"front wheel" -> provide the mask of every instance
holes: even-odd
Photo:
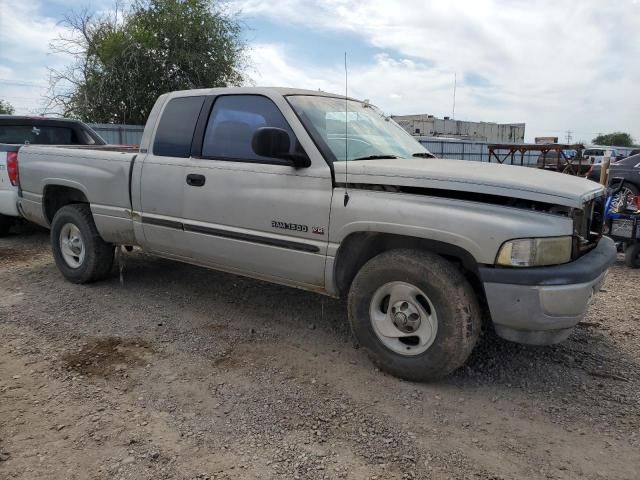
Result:
[[[105,278],[111,271],[114,255],[114,246],[103,241],[97,230],[89,206],[85,204],[73,204],[62,207],[55,215],[51,227],[51,242],[53,255],[57,266],[66,279],[74,283],[88,283]]]
[[[378,255],[365,264],[353,281],[348,298],[349,319],[355,338],[380,368],[396,376],[413,381],[428,381],[446,376],[464,364],[478,340],[481,326],[481,315],[477,298],[471,286],[457,267],[438,255],[418,250],[392,250]]]

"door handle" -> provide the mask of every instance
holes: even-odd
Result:
[[[186,183],[191,186],[193,186],[200,187],[204,185],[206,181],[206,177],[204,175],[196,174],[188,174],[186,178]]]

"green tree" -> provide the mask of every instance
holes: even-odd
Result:
[[[632,147],[634,143],[633,139],[630,134],[622,132],[615,132],[607,134],[601,134],[592,140],[592,143],[596,145],[614,146],[625,147]]]
[[[144,124],[153,105],[159,95],[175,90],[239,85],[242,81],[246,58],[245,45],[241,38],[241,27],[236,17],[223,13],[216,0],[134,0],[131,6],[123,10],[117,3],[114,12],[106,16],[94,17],[86,11],[74,14],[66,18],[65,23],[71,34],[56,40],[51,47],[53,51],[72,55],[76,60],[63,71],[51,71],[49,108],[87,122]]]
[[[0,114],[2,114],[13,115],[15,111],[14,107],[8,102],[0,99]]]

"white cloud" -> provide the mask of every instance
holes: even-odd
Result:
[[[53,55],[49,53],[49,45],[52,40],[64,32],[64,28],[57,24],[56,20],[41,14],[41,3],[34,1],[0,0],[0,61],[4,64],[0,65],[0,98],[6,99],[15,106],[17,114],[31,114],[40,112],[47,89],[49,75],[47,67],[61,68],[69,59],[61,55]]]
[[[372,58],[355,60],[349,71],[350,95],[369,99],[390,113],[430,113],[442,116],[451,114],[453,74],[457,72],[456,118],[503,122],[527,122],[527,138],[537,135],[562,135],[562,130],[573,129],[575,139],[591,140],[596,133],[617,130],[630,131],[640,143],[640,89],[636,86],[640,75],[640,1],[619,0],[615,2],[542,0],[533,3],[520,0],[474,0],[450,2],[422,0],[237,0],[232,4],[247,18],[268,18],[282,26],[280,43],[252,45],[253,70],[249,73],[256,84],[285,85],[342,92],[344,88],[343,64],[322,65],[312,62],[313,55],[296,54],[286,44],[297,40],[287,33],[287,25],[294,25],[330,33],[345,39],[345,50],[349,50],[349,42],[356,38],[383,51]],[[37,112],[48,81],[47,67],[59,68],[68,62],[67,58],[49,53],[49,42],[65,30],[57,23],[68,8],[80,8],[82,0],[54,0],[60,13],[54,18],[44,15],[42,0],[0,0],[0,80],[0,97],[7,97],[23,113]],[[111,4],[110,0],[100,0],[100,7]],[[464,82],[474,74],[477,82]]]
[[[234,4],[246,15],[256,17],[264,16],[283,25],[292,23],[314,29],[355,34],[369,44],[395,54],[375,58],[369,66],[352,72],[350,80],[355,89],[362,85],[362,95],[379,104],[385,104],[395,112],[428,112],[442,115],[450,112],[452,78],[454,72],[458,72],[457,117],[506,122],[527,121],[528,137],[570,128],[587,141],[600,131],[628,130],[640,141],[640,89],[636,87],[640,69],[635,59],[640,58],[640,4],[631,0],[566,2],[555,0],[542,0],[534,3],[521,1],[483,0],[448,2],[413,0],[394,2],[379,0],[328,0],[322,1],[296,0],[243,0]],[[287,51],[281,47],[271,51],[278,54],[277,61],[288,69],[287,78],[308,79],[308,72],[293,73],[301,59],[287,57]],[[489,85],[472,85],[461,82],[465,73],[481,75]],[[312,78],[334,78],[338,71],[315,70]],[[272,78],[267,64],[260,68],[262,80]]]
[[[350,96],[370,99],[387,112],[396,114],[412,112],[416,114],[421,105],[427,104],[429,112],[448,112],[451,108],[451,95],[453,84],[453,76],[426,63],[410,59],[397,59],[385,54],[377,54],[371,64],[357,65],[349,68],[348,91]],[[251,72],[253,83],[260,85],[287,86],[342,93],[345,88],[343,66],[327,67],[297,65],[295,59],[288,56],[285,45],[261,44],[254,46],[252,53],[252,62],[255,68]]]

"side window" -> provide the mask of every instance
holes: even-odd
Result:
[[[181,97],[170,100],[164,109],[159,123],[156,132],[153,148],[153,154],[160,156],[177,157],[186,158],[190,156],[192,142],[194,131],[204,100],[204,96],[192,96],[188,97]]]
[[[205,132],[202,150],[202,156],[206,158],[236,160],[251,162],[264,162],[273,163],[274,159],[260,156],[254,153],[252,146],[252,141],[255,131],[262,127],[274,127],[286,130],[290,135],[292,152],[296,147],[296,142],[294,134],[280,111],[274,103],[266,97],[254,95],[229,95],[216,98],[209,118]]]

